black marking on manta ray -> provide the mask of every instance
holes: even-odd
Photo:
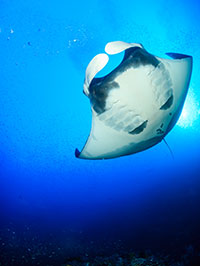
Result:
[[[99,114],[103,113],[105,111],[106,101],[107,98],[110,90],[119,88],[120,87],[118,83],[114,81],[110,82],[100,83],[97,83],[90,87],[90,92],[89,97],[94,110]]]
[[[126,70],[131,67],[137,68],[141,66],[141,65],[145,66],[146,65],[152,65],[155,67],[157,67],[160,62],[156,57],[149,53],[145,50],[138,47],[132,47],[134,48],[130,48],[125,51],[125,55],[123,60],[122,62],[123,64],[123,61],[126,62],[125,69],[126,67]]]
[[[115,80],[119,75],[124,73],[126,71],[131,68],[137,68],[141,66],[149,65],[153,65],[156,68],[160,62],[156,57],[150,54],[145,50],[138,47],[133,47],[126,50],[125,53],[124,57],[122,61],[118,67],[117,67],[110,73],[104,77],[100,78],[94,78],[90,84],[89,89],[89,97],[94,110],[99,114],[103,113],[105,111],[106,101],[107,98],[110,90],[119,88],[119,85]]]
[[[166,53],[166,55],[167,55],[174,59],[181,59],[191,57],[191,56],[183,54],[173,53]]]
[[[170,122],[166,130],[165,135],[173,128],[177,121],[180,116],[182,109],[181,107],[181,109],[177,109],[177,110],[173,115],[173,117],[171,112],[170,114],[172,117]]]
[[[160,107],[160,110],[167,110],[168,109],[172,106],[173,102],[173,95],[171,96],[170,97],[166,102],[165,104]]]
[[[147,126],[148,120],[147,120],[144,122],[139,126],[132,131],[131,131],[128,133],[133,135],[136,134],[140,134]]]
[[[75,151],[75,156],[77,159],[80,155],[80,152],[77,148]]]
[[[157,134],[159,135],[164,134],[164,131],[163,130],[159,128],[159,129],[156,130]]]

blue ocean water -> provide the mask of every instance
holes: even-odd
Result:
[[[166,254],[188,265],[196,265],[200,254],[200,83],[199,75],[200,63],[200,25],[199,20],[200,4],[196,0],[140,1],[98,0],[74,1],[60,0],[44,1],[0,0],[0,265],[67,265],[71,258],[79,258],[80,265],[85,265],[80,258],[90,259],[96,256],[109,256],[129,252],[151,252],[151,254]],[[174,160],[164,142],[143,152],[115,159],[99,161],[80,160],[74,157],[75,148],[81,148],[84,144],[91,128],[91,113],[89,101],[82,93],[85,70],[90,60],[97,54],[103,52],[105,43],[116,40],[141,43],[150,53],[163,57],[166,52],[174,52],[192,55],[194,61],[192,77],[187,98],[180,119],[166,139],[174,155]]]

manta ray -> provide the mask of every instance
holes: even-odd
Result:
[[[91,61],[86,69],[83,93],[90,99],[92,115],[92,127],[88,138],[81,152],[76,148],[75,157],[86,159],[108,159],[136,153],[147,149],[161,142],[175,125],[181,113],[187,93],[191,77],[192,69],[192,57],[188,55],[173,53],[167,53],[170,59],[161,58],[149,53],[141,44],[117,41],[108,43],[105,47],[105,53],[97,54]],[[101,78],[95,78],[96,74],[105,67],[109,60],[108,54],[113,55],[123,52],[125,51],[123,60],[113,71]]]

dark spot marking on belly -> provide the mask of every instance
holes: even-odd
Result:
[[[173,94],[167,101],[165,104],[160,107],[160,110],[166,110],[171,107],[171,106],[173,102]]]
[[[148,120],[147,120],[144,122],[139,126],[132,131],[131,131],[128,133],[134,135],[135,134],[139,134],[146,128]]]
[[[164,131],[163,130],[159,128],[159,129],[156,130],[157,134],[159,135],[164,134]]]
[[[177,121],[180,116],[182,109],[183,108],[180,108],[172,115],[172,113],[169,114],[172,116],[171,119],[171,120],[166,130],[165,134],[166,134],[173,128]]]
[[[106,82],[106,79],[102,81],[95,79],[97,81],[92,83],[91,84],[89,88],[89,97],[94,110],[99,114],[103,113],[105,111],[106,101],[107,98],[110,90],[119,88],[119,84],[118,83],[114,81],[110,81]]]
[[[163,122],[160,126],[161,129],[164,125]]]

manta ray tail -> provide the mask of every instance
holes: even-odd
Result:
[[[163,140],[167,147],[174,161],[174,155],[170,147],[164,137]]]

